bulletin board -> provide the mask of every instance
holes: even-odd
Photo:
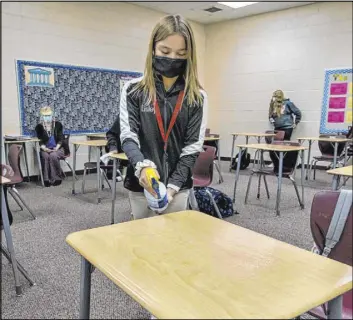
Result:
[[[347,133],[348,127],[352,125],[352,85],[353,79],[352,72],[352,68],[332,69],[325,71],[324,91],[320,127],[320,134],[324,134]]]
[[[88,67],[30,61],[16,60],[18,83],[18,90],[21,127],[21,134],[33,136],[35,127],[39,122],[39,109],[44,106],[51,106],[54,110],[55,118],[63,124],[65,133],[74,134],[99,133],[108,131],[119,112],[120,93],[125,82],[133,78],[140,77],[142,73]]]

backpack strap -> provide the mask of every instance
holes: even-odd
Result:
[[[342,190],[337,201],[336,207],[327,232],[325,242],[325,246],[323,251],[322,256],[328,257],[331,251],[339,241],[344,228],[348,217],[351,210],[352,202],[352,190]]]

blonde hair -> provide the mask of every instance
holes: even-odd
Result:
[[[184,91],[190,105],[196,103],[201,103],[202,97],[200,90],[202,87],[198,80],[197,67],[196,47],[193,32],[188,22],[179,15],[168,15],[163,18],[157,23],[152,32],[148,48],[148,51],[146,59],[144,75],[142,79],[133,90],[134,91],[142,90],[145,94],[147,98],[147,105],[156,99],[156,91],[154,73],[152,62],[156,43],[165,39],[169,36],[177,33],[184,37],[187,50],[187,62],[184,76],[185,80],[185,87]]]
[[[277,90],[274,92],[272,97],[276,99],[274,102],[272,98],[270,104],[269,116],[271,117],[274,114],[276,114],[278,118],[279,116],[280,118],[282,105],[285,98],[284,99],[284,94],[282,90]]]

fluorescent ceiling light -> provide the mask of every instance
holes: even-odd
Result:
[[[217,2],[220,4],[231,7],[231,8],[235,8],[235,9],[251,5],[258,3],[259,2]]]

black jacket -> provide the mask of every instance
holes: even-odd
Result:
[[[56,144],[60,144],[64,150],[65,155],[68,155],[70,152],[69,147],[64,138],[63,130],[63,126],[62,125],[59,121],[55,121],[54,123],[53,121],[52,127],[54,128],[54,132],[53,133]],[[40,123],[36,126],[35,130],[37,135],[37,137],[40,141],[40,146],[45,145],[49,142],[49,137],[46,131],[41,123]]]
[[[126,83],[121,93],[120,110],[121,143],[123,149],[130,161],[124,186],[131,191],[143,191],[134,173],[136,164],[146,159],[152,161],[156,165],[162,181],[175,190],[192,188],[192,170],[198,155],[202,150],[207,120],[207,94],[201,89],[202,101],[199,105],[189,105],[185,96],[180,113],[170,134],[167,147],[167,160],[164,156],[164,143],[156,119],[153,103],[145,104],[146,98],[144,92],[130,92],[142,78],[138,78]],[[167,131],[179,93],[185,86],[184,78],[179,77],[172,87],[166,92],[161,78],[156,77],[157,100],[160,108],[164,126]]]

